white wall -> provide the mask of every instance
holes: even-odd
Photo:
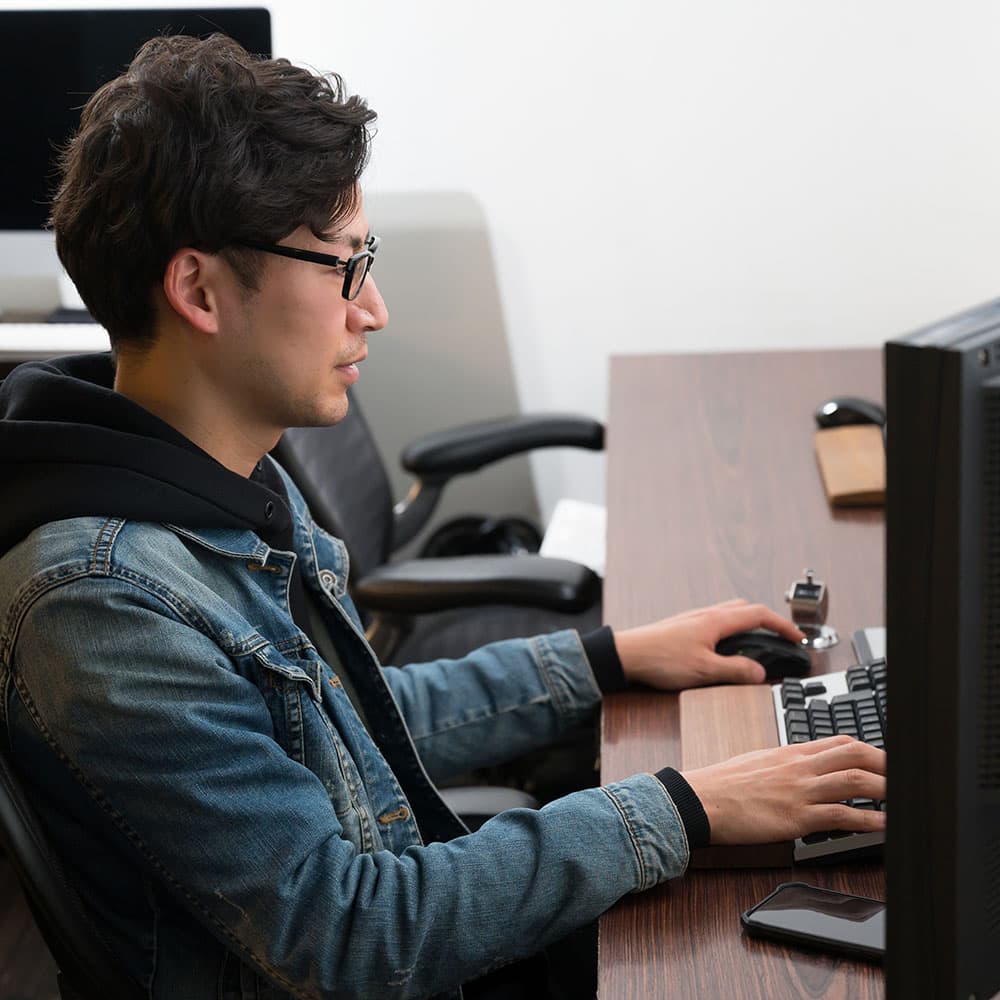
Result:
[[[275,53],[341,74],[379,113],[379,130],[367,183],[372,194],[466,193],[478,201],[489,233],[520,403],[525,410],[570,409],[606,417],[606,367],[611,353],[875,344],[886,337],[1000,293],[997,259],[1000,228],[1000,6],[988,0],[925,3],[918,0],[739,0],[578,2],[431,0],[409,3],[369,0],[363,4],[273,0]],[[603,499],[602,459],[553,452],[534,467],[543,511],[561,495]],[[432,373],[437,345],[426,336],[420,354]],[[392,326],[405,336],[399,306]]]
[[[499,283],[522,406],[606,413],[606,368],[610,353],[869,344],[1000,292],[1000,75],[997,52],[1000,6],[989,2],[738,0],[581,2],[430,0],[409,4],[369,1],[351,19],[347,6],[289,0],[274,9],[276,50],[341,71],[381,114],[369,183],[371,190],[467,190],[481,200],[495,246]],[[593,459],[564,454],[535,464],[543,510],[562,494],[602,499],[604,475]]]

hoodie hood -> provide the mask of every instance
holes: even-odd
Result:
[[[284,497],[259,483],[230,471],[161,419],[113,389],[114,363],[110,353],[73,356],[18,366],[0,385],[0,557],[37,527],[53,521],[82,516],[106,516],[178,524],[190,528],[237,528],[272,535],[289,531],[292,519]]]

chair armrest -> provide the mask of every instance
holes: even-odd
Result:
[[[600,598],[601,579],[587,567],[571,561],[534,555],[486,555],[433,559],[416,559],[382,566],[358,582],[352,592],[355,599],[369,611],[411,615],[488,604],[503,604],[531,607],[575,614],[588,609]]]
[[[401,457],[401,465],[412,473],[430,481],[446,479],[456,474],[471,472],[502,458],[543,447],[565,446],[601,450],[604,446],[604,426],[600,421],[570,414],[516,416],[473,423],[425,436],[404,448]]]

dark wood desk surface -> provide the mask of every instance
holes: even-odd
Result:
[[[854,629],[883,623],[883,518],[880,510],[833,511],[826,501],[813,454],[813,410],[821,400],[840,393],[881,399],[881,359],[877,350],[618,357],[612,360],[608,430],[608,550],[604,600],[606,622],[621,628],[738,595],[785,611],[784,591],[807,565],[830,586],[829,622],[840,630],[841,644],[823,656],[814,672],[842,669],[851,662],[850,637]],[[739,914],[782,881],[800,880],[884,899],[884,874],[880,864],[689,872],[684,878],[622,901],[601,920],[599,983],[601,1000],[636,998],[865,998],[885,995],[879,967],[754,941],[741,934]],[[652,692],[626,692],[606,700],[602,728],[602,781],[679,762],[677,695]]]

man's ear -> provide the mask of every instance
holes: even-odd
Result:
[[[163,292],[169,306],[184,320],[198,331],[205,333],[216,333],[219,329],[219,297],[216,290],[216,283],[219,279],[219,258],[192,248],[181,248],[175,252],[166,265],[163,281]]]

